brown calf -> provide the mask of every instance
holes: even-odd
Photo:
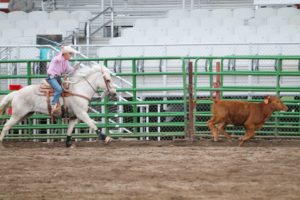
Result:
[[[287,111],[288,107],[277,97],[271,96],[266,96],[263,102],[259,103],[246,102],[233,100],[224,100],[214,101],[212,109],[213,115],[211,119],[207,122],[208,126],[212,133],[214,141],[218,141],[218,131],[219,128],[220,133],[223,133],[225,137],[229,139],[230,135],[225,131],[227,125],[229,124],[241,126],[245,127],[246,131],[245,135],[241,139],[240,145],[241,147],[244,143],[255,135],[255,131],[260,129],[268,118],[271,116],[274,111],[278,111],[280,110]],[[218,125],[218,129],[215,127],[215,125]]]

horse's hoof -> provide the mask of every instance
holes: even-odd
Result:
[[[104,141],[106,145],[107,144],[109,143],[112,142],[112,138],[108,136],[107,136]]]
[[[72,146],[72,141],[68,141],[70,142],[66,142],[66,147],[68,148]]]
[[[68,147],[68,148],[72,146],[72,140],[71,136],[67,136],[66,141],[66,147]]]

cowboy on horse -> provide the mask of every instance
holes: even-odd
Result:
[[[54,90],[54,94],[53,98],[51,102],[51,115],[56,114],[54,113],[60,112],[61,107],[60,109],[59,98],[60,98],[62,93],[63,93],[63,89],[61,85],[62,84],[61,79],[61,75],[66,74],[73,73],[76,69],[71,66],[70,67],[69,61],[73,55],[74,54],[79,52],[77,51],[70,46],[63,46],[61,52],[52,59],[48,67],[47,73],[48,75],[47,81],[51,86]]]
[[[82,121],[88,125],[92,131],[95,131],[99,138],[106,143],[110,142],[111,138],[102,132],[100,127],[96,126],[97,122],[90,118],[88,113],[89,103],[93,96],[97,91],[99,89],[103,90],[104,94],[112,97],[116,97],[116,88],[114,84],[109,70],[105,66],[97,64],[87,67],[78,69],[72,76],[72,82],[69,89],[61,94],[62,88],[58,82],[59,78],[57,78],[65,72],[73,72],[76,70],[68,65],[68,61],[75,50],[73,50],[68,47],[63,47],[61,52],[52,60],[48,70],[49,74],[48,80],[56,87],[58,88],[57,97],[52,101],[54,106],[60,101],[56,100],[61,96],[66,98],[63,99],[65,107],[68,111],[69,117],[69,123],[67,131],[66,146],[69,147],[72,145],[72,140],[71,136],[75,126],[80,121]],[[46,87],[42,87],[42,84],[35,84],[26,86],[19,90],[10,93],[3,98],[0,102],[0,115],[11,105],[13,111],[9,120],[7,120],[0,134],[0,149],[5,136],[14,125],[23,120],[29,117],[36,112],[46,114],[51,114],[50,96],[54,93],[48,89],[52,86]]]

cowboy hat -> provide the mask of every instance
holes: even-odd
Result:
[[[79,52],[70,46],[62,46],[62,52],[63,54],[68,53],[73,53],[71,54],[79,53]]]

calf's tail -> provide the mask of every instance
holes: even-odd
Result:
[[[13,91],[15,92],[10,93],[4,97],[0,103],[0,115],[4,112],[9,105],[10,101],[11,102],[17,91]]]

